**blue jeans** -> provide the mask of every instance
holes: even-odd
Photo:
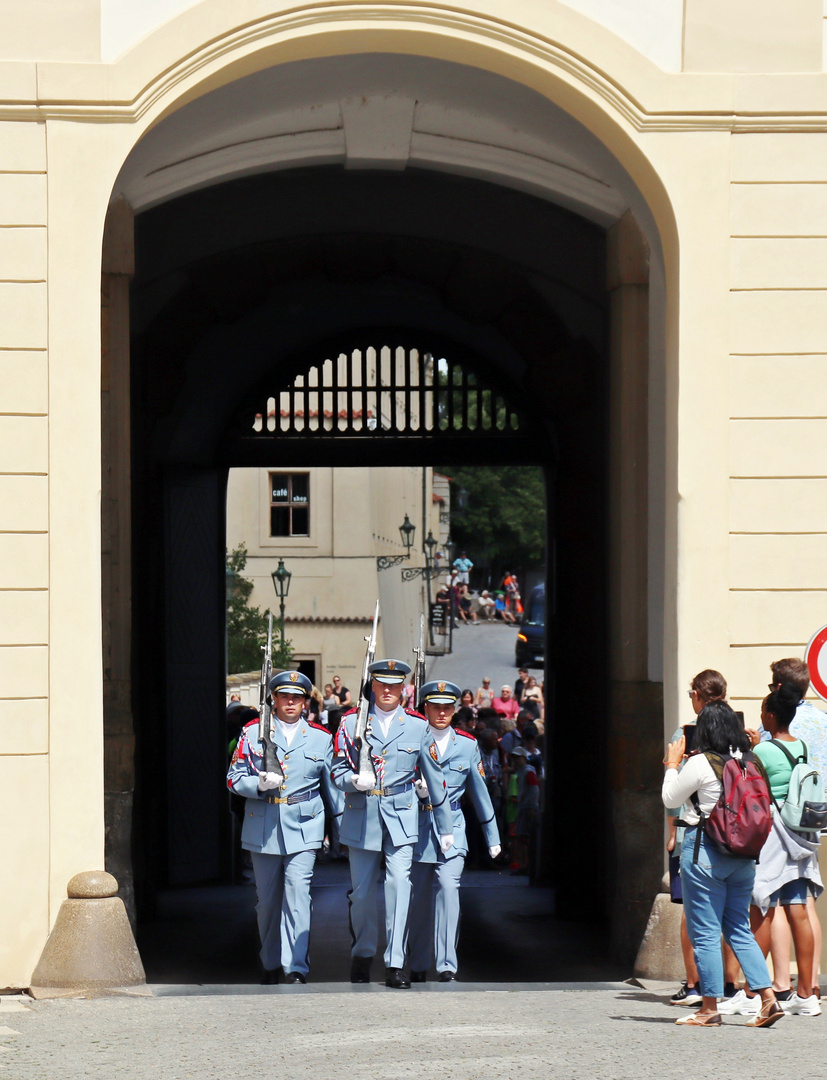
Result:
[[[681,853],[681,877],[688,934],[694,950],[702,994],[707,997],[722,997],[724,989],[724,974],[720,939],[722,934],[733,950],[744,972],[745,979],[752,990],[768,988],[771,983],[765,959],[750,929],[749,908],[755,874],[755,861],[734,858],[719,851],[702,831],[698,863],[693,863],[697,828],[687,828]]]

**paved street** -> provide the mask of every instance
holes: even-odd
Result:
[[[159,918],[142,926],[139,941],[150,985],[140,995],[34,1001],[0,996],[0,1076],[23,1080],[226,1080],[259,1074],[325,1080],[545,1080],[549,1075],[569,1080],[689,1080],[713,1069],[718,1080],[743,1080],[756,1073],[777,1077],[793,1067],[804,1075],[822,1076],[827,1055],[827,1018],[788,1018],[768,1032],[746,1028],[744,1018],[726,1018],[721,1030],[680,1029],[673,1022],[685,1012],[665,1004],[674,984],[645,989],[622,982],[629,973],[608,963],[599,933],[587,927],[554,919],[554,890],[533,887],[501,870],[468,870],[464,878],[459,982],[448,986],[431,981],[406,991],[389,991],[379,983],[384,969],[378,957],[371,986],[351,987],[346,981],[350,955],[346,896],[349,876],[346,862],[319,862],[313,883],[314,917],[310,981],[306,987],[257,985],[254,891],[251,885],[172,890],[159,896]],[[454,656],[429,660],[429,676],[450,678],[475,689],[482,674],[491,675],[493,685],[514,681],[513,629],[496,625],[458,630]]]
[[[673,1025],[679,1011],[651,993],[621,984],[604,984],[499,988],[484,984],[475,989],[428,984],[402,992],[371,986],[344,989],[340,986],[155,988],[155,997],[45,1001],[24,1007],[0,998],[0,1075],[19,1080],[234,1080],[239,1076],[317,1077],[321,1080],[484,1080],[545,1080],[549,1075],[567,1080],[685,1080],[707,1073],[721,1080],[744,1080],[752,1076],[823,1076],[827,1049],[827,1018],[788,1018],[767,1031],[747,1028],[743,1018],[726,1018],[721,1030],[681,1029]]]
[[[455,682],[462,688],[470,688],[475,692],[480,685],[483,675],[490,676],[492,688],[498,693],[501,686],[507,682],[513,687],[517,677],[517,668],[515,664],[515,641],[518,628],[499,622],[476,625],[461,625],[453,633],[453,652],[443,657],[428,657],[427,671],[429,679],[444,678]],[[530,669],[540,682],[543,674],[540,669]]]

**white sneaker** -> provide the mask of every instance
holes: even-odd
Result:
[[[747,996],[744,990],[739,990],[732,998],[720,1000],[718,1004],[718,1013],[728,1015],[738,1014],[746,1016],[752,1016],[758,1013],[760,1005],[760,999],[758,995],[751,997]]]
[[[788,1002],[783,1003],[786,1011],[792,1014],[807,1016],[818,1016],[822,1012],[818,997],[814,994],[806,998],[802,998],[796,992]]]

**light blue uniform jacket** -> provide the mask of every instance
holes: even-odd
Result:
[[[261,746],[258,739],[259,723],[254,721],[245,727],[227,775],[228,788],[246,799],[241,841],[243,849],[265,854],[286,855],[321,847],[324,837],[325,801],[334,817],[342,814],[343,794],[331,783],[332,737],[326,729],[302,719],[297,722],[298,729],[289,748],[277,721],[272,736],[286,779],[284,787],[261,794],[258,790],[258,774],[262,767]],[[267,796],[282,798],[307,793],[310,797],[301,802],[273,804],[267,801]]]
[[[427,781],[432,796],[436,826],[441,834],[450,834],[453,826],[442,771],[430,749],[429,727],[423,717],[400,706],[390,723],[387,736],[383,736],[378,721],[373,724],[370,739],[378,783],[384,789],[405,787],[396,795],[372,795],[355,790],[350,775],[358,770],[352,745],[357,714],[356,709],[343,716],[336,738],[332,775],[334,783],[345,793],[345,804],[340,829],[340,841],[347,846],[376,851],[383,849],[383,823],[394,846],[414,845],[418,837],[420,812],[413,784],[418,766]]]
[[[484,833],[488,848],[501,844],[493,806],[485,781],[479,746],[474,737],[458,730],[452,730],[444,755],[439,761],[447,788],[448,802],[456,808],[452,810],[454,844],[445,855],[441,854],[439,839],[440,832],[434,819],[434,812],[424,809],[420,810],[419,835],[414,855],[415,861],[433,863],[467,855],[468,848],[464,815],[458,803],[467,789]],[[428,726],[427,737],[429,743],[433,741],[434,732]]]

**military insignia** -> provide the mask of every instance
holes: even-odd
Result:
[[[239,759],[239,749],[237,745],[231,758],[231,764],[236,764]]]
[[[291,682],[296,683],[299,679],[299,673],[295,672],[291,672],[289,676]]]
[[[396,661],[394,660],[389,660],[387,663],[388,669],[392,671],[395,670],[396,665]]]
[[[432,742],[429,749],[430,755],[434,761],[438,763],[438,759],[437,750],[435,742]]]
[[[477,763],[477,768],[480,775],[485,780],[485,772],[484,767],[481,761]]]
[[[439,692],[441,693],[445,691],[446,687],[446,683],[444,682],[438,682],[437,687]]]

